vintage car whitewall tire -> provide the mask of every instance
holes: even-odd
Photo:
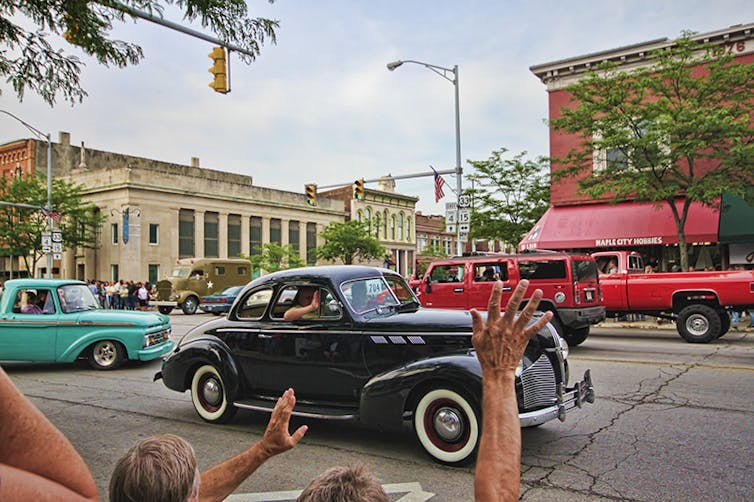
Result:
[[[206,421],[214,423],[225,423],[232,419],[238,409],[229,402],[226,390],[226,387],[221,375],[213,365],[202,365],[194,374],[191,385],[191,394],[192,402],[199,416]]]
[[[437,388],[425,393],[417,405],[414,414],[414,427],[417,438],[426,452],[438,461],[447,464],[463,464],[471,460],[476,449],[479,439],[479,415],[466,398],[454,391],[444,388]]]
[[[88,360],[91,367],[98,370],[111,370],[115,369],[121,365],[125,358],[125,348],[118,342],[110,340],[104,340],[96,342],[92,345]]]

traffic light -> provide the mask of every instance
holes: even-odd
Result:
[[[214,75],[214,81],[208,85],[212,88],[217,92],[225,94],[229,92],[227,84],[227,72],[226,53],[224,47],[214,47],[212,51],[208,56],[213,60],[213,65],[208,71]]]
[[[364,179],[360,178],[355,181],[353,187],[353,198],[360,200],[364,200]]]
[[[311,206],[316,206],[317,204],[316,198],[317,194],[317,184],[305,184],[305,193],[307,197],[307,203]]]

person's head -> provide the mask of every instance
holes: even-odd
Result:
[[[37,301],[37,296],[35,292],[31,291],[27,291],[26,295],[28,304],[33,304]]]
[[[337,466],[329,469],[312,480],[297,498],[297,502],[388,502],[389,498],[379,483],[364,465],[355,465],[357,466],[345,467]]]
[[[114,502],[136,502],[143,501],[166,502],[182,502],[198,500],[200,476],[194,451],[191,445],[180,437],[170,434],[163,434],[144,439],[135,444],[117,463],[111,478],[109,488],[109,501]]]
[[[298,289],[297,297],[297,303],[302,306],[305,306],[311,304],[314,294],[316,291],[316,287],[308,286],[303,286]]]

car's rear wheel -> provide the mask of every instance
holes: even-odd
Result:
[[[731,320],[730,316],[727,311],[719,311],[718,313],[721,323],[721,329],[718,338],[723,336],[730,330],[731,324]]]
[[[437,461],[449,465],[460,465],[469,462],[473,457],[478,445],[480,431],[479,414],[467,398],[452,390],[445,388],[436,388],[426,392],[419,401],[414,412],[414,427],[417,438],[425,451]]]
[[[200,417],[206,421],[214,423],[225,423],[231,420],[238,409],[230,403],[225,383],[222,377],[216,368],[211,365],[202,365],[194,374],[191,385],[191,396],[193,404]]]
[[[579,345],[584,342],[587,338],[589,334],[590,330],[589,326],[581,328],[575,329],[566,329],[564,338],[570,347]]]
[[[691,343],[707,343],[717,338],[721,332],[721,319],[715,309],[706,305],[698,304],[687,306],[679,312],[677,323],[677,329],[680,335],[687,341]]]
[[[121,365],[125,359],[125,348],[118,342],[110,340],[103,340],[93,344],[89,353],[88,361],[91,367],[98,370],[111,370],[115,369]]]
[[[199,304],[198,299],[194,296],[190,296],[185,299],[181,305],[181,309],[185,315],[192,315],[196,313]]]
[[[168,306],[159,306],[158,308],[159,312],[165,315],[169,315],[172,312],[173,308],[174,307]]]

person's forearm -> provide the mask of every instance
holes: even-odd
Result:
[[[243,452],[201,473],[200,498],[201,502],[224,500],[247,478],[260,466],[273,455],[263,449],[260,441]]]
[[[520,489],[521,434],[515,390],[515,373],[511,370],[496,373],[483,374],[483,417],[482,434],[477,458],[475,478],[475,498],[477,502],[488,501],[493,502],[518,500]]]

